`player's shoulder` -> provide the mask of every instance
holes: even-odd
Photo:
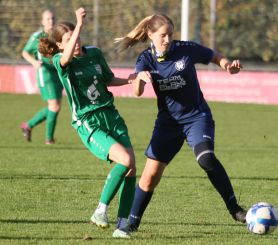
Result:
[[[150,47],[146,49],[141,52],[138,56],[137,62],[139,61],[143,62],[141,61],[150,62],[152,59],[152,52]]]
[[[31,37],[35,38],[39,38],[43,36],[44,34],[43,30],[39,29],[41,30],[38,30],[35,32],[31,34]]]
[[[199,44],[193,41],[187,41],[179,40],[175,40],[173,41],[174,47],[175,49],[179,49],[186,48],[196,47],[200,46]]]
[[[85,53],[90,56],[97,56],[102,55],[102,53],[101,49],[95,46],[91,45],[86,45],[88,46],[83,46],[82,48]]]
[[[52,58],[53,64],[57,63],[57,61],[58,63],[61,58],[62,54],[61,52],[60,52],[55,54],[54,54]]]

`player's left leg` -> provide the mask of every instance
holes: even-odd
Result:
[[[213,149],[213,142],[208,141],[197,144],[194,148],[194,152],[197,160],[200,165],[206,172],[210,181],[221,196],[225,203],[230,213],[235,220],[245,223],[246,211],[241,208],[238,204],[235,196],[234,191],[229,178],[223,166],[217,158],[215,157]]]
[[[128,218],[131,208],[134,197],[136,180],[136,169],[135,164],[134,165],[129,171],[125,177],[120,187],[119,192],[119,204],[116,229],[113,234],[113,237],[128,238],[129,238],[129,230],[127,229],[128,223]],[[133,156],[134,160],[133,162],[135,163],[135,159],[134,153],[132,148],[128,148],[127,150],[129,151],[131,156]]]
[[[199,118],[194,122],[192,124],[189,131],[187,140],[189,144],[193,149],[196,156],[196,159],[200,166],[204,169],[207,174],[210,181],[215,188],[221,196],[225,203],[230,213],[234,219],[244,223],[245,221],[246,212],[238,205],[237,200],[235,196],[234,191],[229,178],[224,168],[220,162],[216,157],[214,153],[214,122],[211,117],[202,117],[204,118]]]

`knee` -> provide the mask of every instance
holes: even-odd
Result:
[[[213,142],[207,141],[209,142],[203,142],[194,147],[194,152],[196,156],[196,159],[200,166],[206,171],[210,171],[214,169],[219,163],[219,162],[214,153],[214,151]]]
[[[207,171],[211,171],[215,169],[215,167],[219,165],[219,161],[218,160],[215,156],[214,153],[207,153],[203,155],[199,158],[198,162],[201,167],[207,172]]]
[[[136,174],[135,157],[133,153],[127,152],[125,152],[121,154],[120,160],[119,162],[130,169],[132,172]]]
[[[155,174],[144,174],[140,179],[139,184],[140,188],[145,191],[150,192],[150,191],[154,191],[155,188],[158,184],[160,180],[159,176],[158,176]]]
[[[48,109],[51,111],[58,113],[60,111],[61,107],[61,103],[58,101],[52,101],[50,102],[49,100],[48,105]]]

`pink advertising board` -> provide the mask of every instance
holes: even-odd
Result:
[[[240,73],[235,75],[231,75],[223,71],[216,71],[198,70],[198,76],[201,88],[205,97],[209,101],[221,101],[226,102],[249,103],[272,104],[278,104],[278,72],[253,72],[243,71]],[[0,93],[18,93],[33,94],[39,92],[36,81],[34,69],[30,66],[14,66],[2,65],[0,68]],[[128,97],[133,97],[131,84],[125,86],[113,87],[109,87],[109,90],[112,91],[115,96]],[[114,68],[112,69],[116,76],[125,78],[134,71],[133,69],[121,68]],[[142,97],[150,98],[155,97],[152,87],[148,84]]]

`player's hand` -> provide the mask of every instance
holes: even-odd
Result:
[[[77,23],[78,24],[76,25],[81,27],[84,23],[84,19],[86,15],[86,12],[84,8],[80,8],[75,11]]]
[[[235,74],[239,72],[241,70],[242,66],[239,60],[233,60],[232,63],[227,64],[226,69],[230,74]]]
[[[152,78],[150,73],[148,72],[150,71],[142,71],[137,74],[137,78],[141,81],[145,82],[146,83],[152,83]]]
[[[132,84],[136,78],[137,76],[137,74],[135,73],[131,74],[130,74],[128,78],[128,84]]]

